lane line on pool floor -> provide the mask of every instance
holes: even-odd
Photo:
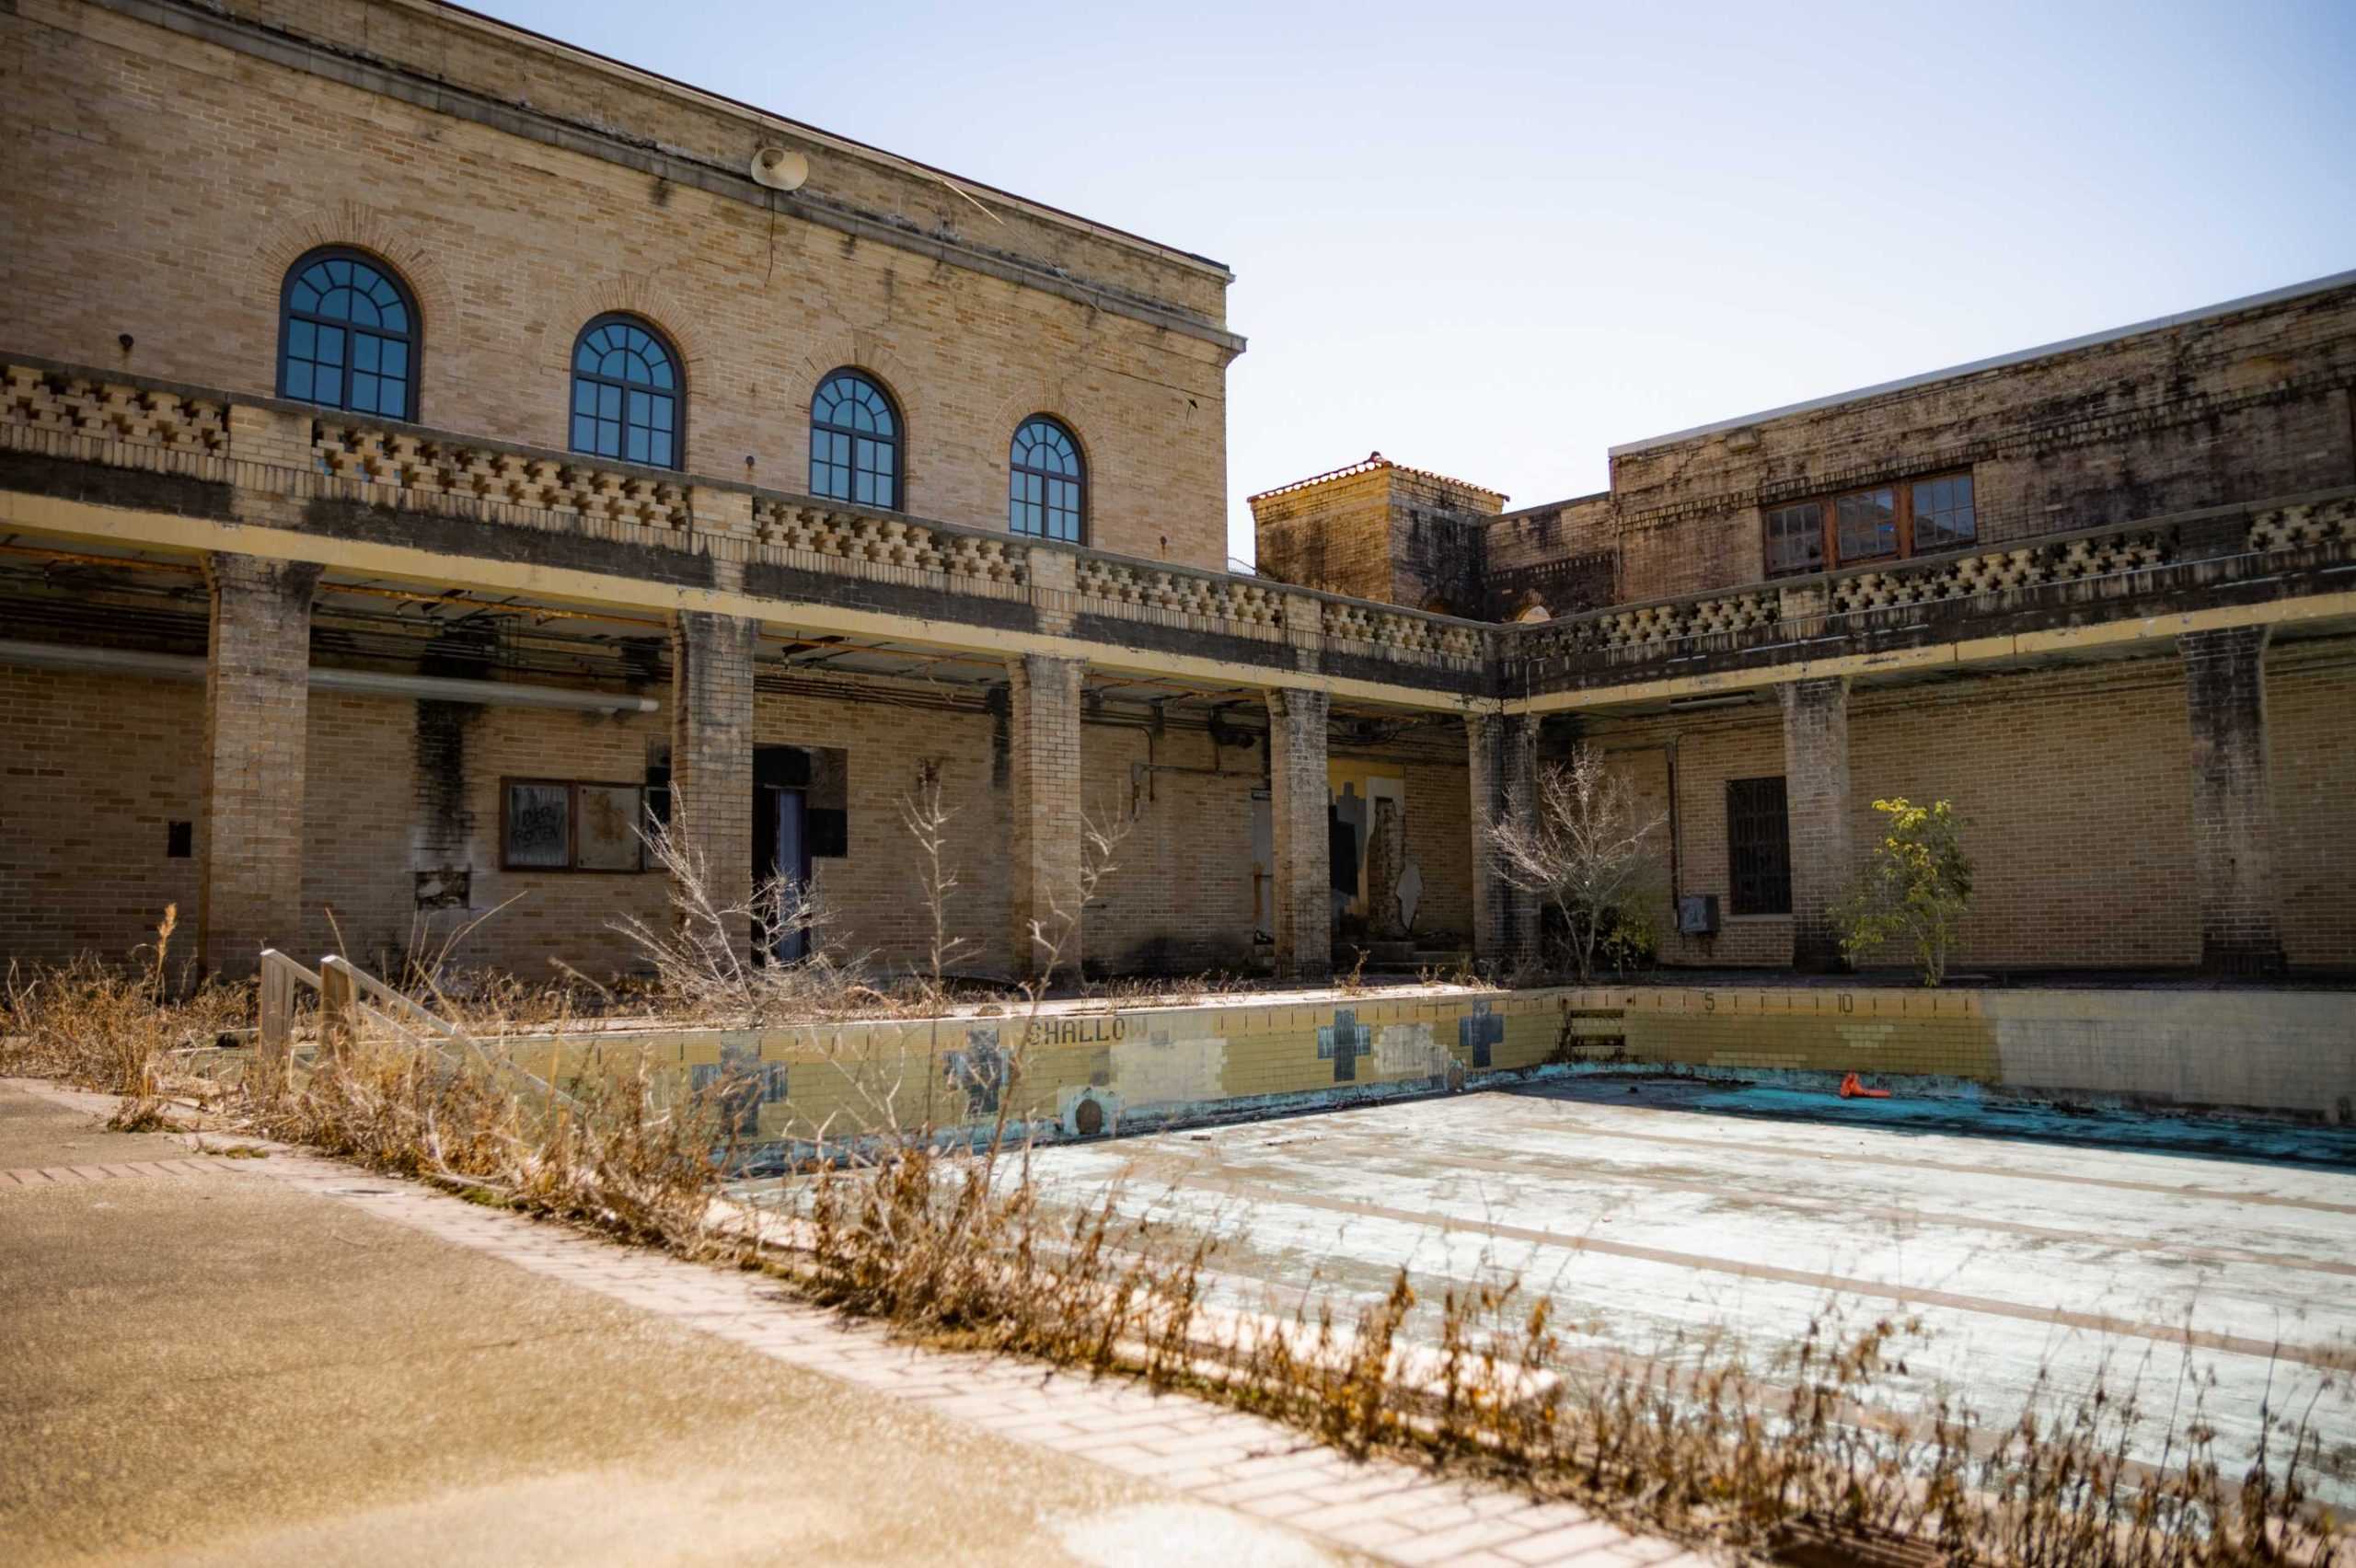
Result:
[[[2295,1362],[2329,1370],[2345,1366],[2349,1353],[2328,1347],[2280,1343],[2187,1327],[2171,1327],[2057,1307],[2041,1308],[2002,1299],[1711,1256],[1513,1225],[1280,1189],[1248,1181],[1204,1174],[1183,1177],[1176,1183],[1264,1203],[1298,1205],[1357,1216],[1647,1262],[1687,1270],[1802,1286],[1811,1288],[1889,1300],[1904,1306],[1936,1306],[1962,1311],[2246,1355]]]
[[[2031,1167],[1980,1165],[1839,1152],[1780,1145],[1679,1136],[1669,1134],[1603,1127],[1581,1121],[1553,1128],[1530,1130],[1553,1135],[1564,1133],[1733,1153],[1750,1153],[1781,1159],[1809,1160],[2038,1181],[2200,1200],[2300,1209],[2319,1213],[2356,1216],[2356,1204],[2328,1201],[2061,1172]],[[1624,1113],[1690,1117],[1701,1113],[1634,1108]]]
[[[1599,1181],[1624,1182],[1806,1213],[1834,1213],[1845,1217],[1985,1230],[2058,1242],[2134,1251],[2197,1262],[2244,1264],[2356,1277],[2356,1262],[2251,1250],[2201,1246],[1982,1216],[1856,1203],[1846,1200],[1735,1190],[1688,1178],[1674,1178],[1614,1167],[1591,1172]],[[1427,1158],[1454,1170],[1485,1170],[1523,1179],[1553,1180],[1577,1173],[1564,1167],[1542,1170],[1530,1162],[1464,1154],[1451,1149],[1431,1152]],[[1354,1133],[1328,1134],[1320,1141],[1364,1148],[1370,1157],[1396,1151],[1381,1135]],[[1279,1174],[1267,1160],[1252,1162],[1265,1175]],[[1242,1161],[1222,1158],[1222,1165],[1231,1171],[1242,1168]],[[1184,1151],[1204,1159],[1198,1148]]]

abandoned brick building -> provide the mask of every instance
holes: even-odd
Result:
[[[1087,956],[1112,968],[1327,970],[1336,932],[1514,965],[1539,928],[1479,847],[1490,813],[1525,807],[1538,759],[1582,737],[1602,746],[1666,813],[1660,957],[1674,965],[1822,965],[1835,960],[1825,914],[1888,793],[1956,801],[1981,877],[1960,961],[1981,967],[2356,968],[2356,747],[2348,743],[2356,613],[2356,275],[1613,449],[1609,492],[1538,507],[1377,457],[1253,498],[1262,575],[1227,571],[1223,266],[427,0],[20,0],[0,10],[12,167],[0,268],[0,959],[126,952],[176,901],[209,969],[248,972],[260,948],[373,952],[473,922],[463,957],[544,975],[552,958],[595,975],[632,962],[614,921],[665,907],[637,830],[665,811],[732,894],[770,868],[810,878],[856,951],[910,962],[929,938],[900,802],[933,777],[949,804],[966,967],[1003,974],[1033,962],[1029,921],[1079,906],[1082,813],[1129,831],[1081,917]]]

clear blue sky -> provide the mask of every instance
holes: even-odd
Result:
[[[1608,445],[2356,267],[2356,4],[1758,4],[1161,5],[474,0],[491,14],[862,141],[1223,260],[1236,271],[1229,318],[1252,344],[1230,372],[1230,537],[1249,555],[1248,493],[1381,451],[1538,502],[1605,488]]]

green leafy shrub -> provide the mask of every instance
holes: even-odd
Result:
[[[1974,870],[1960,840],[1960,822],[1946,799],[1923,807],[1898,796],[1872,802],[1888,819],[1883,837],[1847,896],[1832,911],[1845,953],[1854,963],[1860,954],[1893,939],[1911,940],[1920,959],[1925,986],[1942,985],[1956,929],[1970,907]]]

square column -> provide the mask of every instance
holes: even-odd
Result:
[[[1512,885],[1502,873],[1502,861],[1490,835],[1495,824],[1537,810],[1537,721],[1526,715],[1469,714],[1466,719],[1472,832],[1473,951],[1476,968],[1494,977],[1507,978],[1532,969],[1539,959],[1541,914],[1536,895]]]
[[[1084,817],[1081,797],[1081,703],[1085,662],[1030,653],[1009,661],[1010,749],[1008,776],[1011,796],[1011,952],[1018,975],[1043,978],[1051,963],[1059,973],[1076,979],[1082,960],[1083,919],[1081,887]]]
[[[714,908],[744,910],[754,894],[753,829],[754,653],[758,624],[749,617],[681,610],[672,630],[673,689],[670,823],[674,840],[685,849]],[[740,913],[723,917],[733,950],[743,956],[751,953],[750,920]]]
[[[1776,687],[1783,709],[1793,932],[1793,965],[1802,972],[1841,973],[1850,969],[1830,913],[1848,889],[1855,866],[1852,824],[1846,676],[1785,682]]]
[[[1281,979],[1322,980],[1332,973],[1333,918],[1327,729],[1330,699],[1324,692],[1278,687],[1265,693],[1270,720],[1269,768],[1274,859],[1271,906],[1276,970]]]
[[[2269,628],[2260,626],[2188,634],[2176,639],[2186,674],[2192,762],[2192,841],[2201,927],[2201,968],[2211,974],[2238,976],[2276,976],[2286,968],[2273,885],[2272,813],[2265,704],[2264,657]]]
[[[204,561],[211,605],[207,670],[197,929],[202,970],[214,977],[237,980],[255,974],[263,947],[296,950],[300,931],[311,613],[319,566],[215,552]]]

